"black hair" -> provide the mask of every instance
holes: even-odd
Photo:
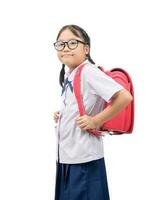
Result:
[[[63,31],[66,29],[68,29],[76,36],[82,38],[85,43],[89,46],[89,52],[87,56],[88,60],[93,64],[95,64],[95,63],[92,59],[90,55],[90,46],[91,46],[90,42],[90,38],[86,32],[85,31],[85,30],[80,27],[76,25],[65,25],[67,26],[63,26],[59,32],[57,36],[57,41]],[[62,68],[60,72],[59,82],[62,87],[63,87],[64,82],[65,68],[65,64],[62,64]]]

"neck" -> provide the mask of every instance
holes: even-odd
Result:
[[[69,71],[70,73],[81,64],[87,61],[89,59],[85,59],[84,61],[77,65],[73,66],[67,66],[69,67]]]

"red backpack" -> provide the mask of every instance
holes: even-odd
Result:
[[[95,135],[99,135],[104,131],[108,132],[110,134],[117,134],[132,133],[134,124],[134,90],[133,86],[132,81],[128,73],[124,70],[120,68],[114,68],[108,71],[104,71],[104,69],[103,68],[98,66],[99,69],[112,78],[120,84],[132,94],[133,100],[118,114],[110,120],[103,124],[100,130],[93,130],[89,129],[88,132]],[[80,115],[81,116],[86,114],[84,110],[84,107],[81,94],[81,89],[80,85],[81,73],[84,66],[85,65],[81,65],[77,70],[77,71],[75,75],[73,84],[74,92],[76,97]],[[108,104],[105,100],[105,103],[104,108],[108,106]]]

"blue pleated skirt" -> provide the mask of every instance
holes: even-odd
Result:
[[[66,164],[56,163],[56,177],[55,196],[55,200],[110,200],[109,195],[105,165],[104,158],[80,164]]]

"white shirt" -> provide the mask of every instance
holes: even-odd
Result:
[[[71,89],[71,85],[68,84],[62,96],[62,105],[60,111],[60,118],[58,122],[56,127],[57,145],[57,162],[71,164],[88,162],[94,160],[104,157],[102,136],[99,137],[92,135],[85,131],[83,131],[77,126],[76,122],[76,118],[79,114],[76,97],[75,96]],[[98,113],[103,110],[104,100],[108,102],[113,95],[120,90],[124,88],[108,76],[94,65],[90,63],[87,59],[84,63],[85,65],[82,71],[81,76],[81,91],[83,98],[83,102],[86,114],[92,116],[96,115]],[[67,75],[69,80],[73,87],[73,81],[76,71],[79,66],[74,69],[71,73]]]

